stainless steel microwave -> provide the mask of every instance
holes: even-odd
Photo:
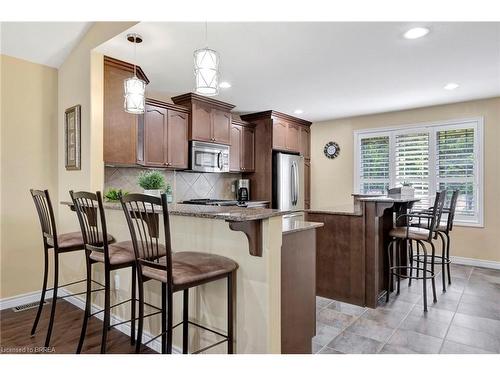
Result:
[[[229,146],[225,145],[209,143],[206,142],[192,141],[190,145],[190,168],[192,171],[205,172],[229,172]]]

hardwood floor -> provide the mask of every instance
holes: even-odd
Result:
[[[39,353],[43,346],[50,313],[50,302],[44,306],[35,337],[31,337],[30,332],[36,313],[36,308],[20,312],[14,312],[10,309],[0,310],[0,353]],[[57,305],[54,327],[51,340],[51,348],[45,353],[71,354],[75,353],[80,334],[83,315],[83,311],[70,303],[63,300],[58,300]],[[112,327],[108,333],[107,352],[114,354],[135,353],[135,345],[130,345],[130,337]],[[82,353],[91,353],[95,354],[100,352],[100,347],[102,328],[102,322],[93,316],[89,321],[86,337]],[[152,350],[143,346],[143,353],[156,353]]]

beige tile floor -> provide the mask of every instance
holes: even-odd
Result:
[[[377,309],[364,308],[320,297],[317,297],[317,334],[313,339],[313,353],[326,354],[355,353],[436,353],[451,354],[500,353],[500,270],[495,270],[451,264],[452,284],[447,286],[447,291],[443,294],[440,274],[436,276],[437,303],[432,303],[432,293],[428,293],[429,312],[424,313],[422,302],[422,283],[414,281],[409,288],[407,280],[401,281],[401,291],[399,296],[392,292],[389,303],[381,302]]]

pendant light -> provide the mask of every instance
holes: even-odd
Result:
[[[214,50],[206,47],[194,51],[194,58],[195,90],[196,93],[206,96],[214,96],[219,94],[219,65],[220,59],[219,54]],[[207,23],[205,23],[205,44],[207,47]]]
[[[145,92],[146,82],[138,78],[136,72],[136,45],[142,42],[142,38],[140,35],[133,33],[135,34],[128,34],[127,39],[129,42],[134,43],[134,76],[130,78],[124,80],[124,110],[129,113],[134,114],[143,114],[145,106]]]

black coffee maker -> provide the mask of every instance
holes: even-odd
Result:
[[[237,198],[238,202],[245,202],[249,201],[250,197],[250,192],[249,187],[250,181],[247,179],[239,179],[236,184],[237,192]]]

